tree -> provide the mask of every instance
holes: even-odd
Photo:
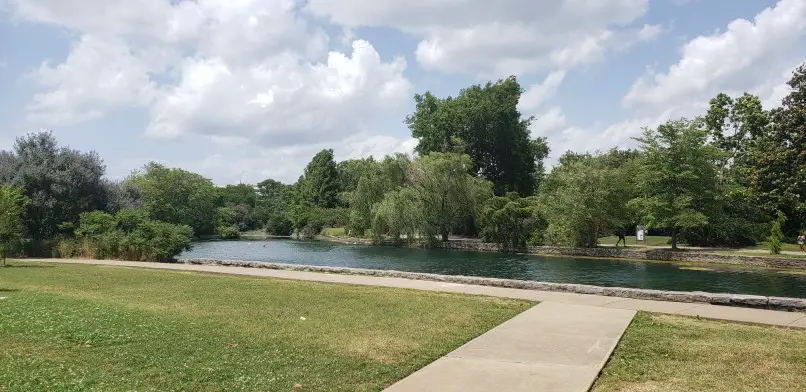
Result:
[[[17,249],[21,243],[24,230],[22,216],[27,200],[23,194],[21,189],[5,185],[0,185],[0,259],[2,259],[2,265],[5,266],[7,257],[9,253]]]
[[[256,185],[257,197],[257,205],[254,214],[255,220],[262,223],[267,223],[268,221],[281,222],[289,219],[289,208],[291,200],[291,186],[272,179],[268,179],[261,182]],[[275,234],[276,235],[288,235],[286,234]]]
[[[478,216],[484,203],[492,196],[492,183],[469,175],[468,170],[472,163],[469,156],[461,154],[431,152],[429,155],[419,157],[412,165],[408,173],[408,182],[422,208],[423,228],[422,233],[426,239],[431,240],[438,234],[443,242],[448,241],[448,236],[451,228],[468,216]]]
[[[256,204],[258,195],[254,186],[249,184],[239,184],[235,185],[228,185],[217,189],[221,198],[221,202],[222,206],[226,206],[241,205],[249,207],[251,210]]]
[[[643,137],[635,138],[643,147],[638,185],[639,195],[629,203],[640,212],[643,223],[653,228],[665,228],[671,231],[673,249],[677,249],[677,238],[680,230],[699,227],[709,223],[704,212],[713,201],[717,190],[717,172],[715,162],[720,156],[719,150],[706,142],[708,133],[702,121],[698,119],[693,121],[683,119],[659,125],[657,130],[645,129]]]
[[[402,188],[387,193],[381,202],[375,204],[372,209],[373,221],[373,234],[376,240],[380,240],[384,234],[391,236],[394,241],[400,241],[404,235],[407,242],[411,242],[415,240],[418,231],[422,224],[422,218],[421,216],[423,209],[414,190],[410,188]]]
[[[325,149],[316,154],[304,170],[305,195],[306,199],[314,205],[322,208],[333,208],[338,205],[340,189],[340,179],[336,164],[333,158],[333,149]]]
[[[21,137],[16,140],[13,152],[4,152],[0,158],[0,183],[18,187],[29,200],[23,215],[23,219],[27,234],[37,241],[53,237],[61,231],[60,226],[65,222],[76,224],[81,213],[105,208],[107,203],[105,182],[102,178],[106,169],[99,156],[94,152],[85,153],[59,146],[51,132],[39,132]]]
[[[806,82],[806,62],[794,71],[791,79],[788,83],[791,89],[789,93],[782,101],[781,107],[773,110],[771,114],[772,121],[748,155],[747,176],[749,187],[757,198],[757,203],[765,208],[767,214],[773,214],[777,211],[783,212],[788,218],[784,228],[784,235],[794,236],[806,220],[806,145]]]
[[[358,188],[358,183],[362,177],[369,173],[372,169],[376,162],[372,156],[361,159],[350,159],[338,163],[337,168],[339,175],[339,180],[341,192],[339,196],[339,202],[341,205],[348,206],[353,193]]]
[[[131,179],[142,191],[142,202],[151,219],[170,223],[190,226],[196,235],[206,235],[215,233],[217,193],[212,181],[198,174],[175,168],[169,168],[153,162],[146,165],[142,173],[134,173]]]
[[[428,92],[422,95],[415,95],[416,108],[414,113],[407,117],[406,122],[414,137],[420,140],[415,150],[423,156],[431,152],[460,153],[470,155],[472,164],[467,170],[492,182],[495,194],[500,196],[512,190],[526,196],[533,194],[543,173],[542,161],[549,153],[545,138],[531,139],[529,128],[532,118],[524,118],[516,107],[523,91],[514,76],[493,83],[489,81],[485,86],[477,85],[461,90],[458,97],[441,99]]]
[[[516,193],[512,192],[503,197],[493,197],[485,205],[482,214],[482,237],[485,242],[498,243],[503,251],[516,251],[525,249],[533,237],[539,237],[543,233],[534,233],[542,228],[542,221],[539,217],[539,205],[536,197],[521,198]]]
[[[349,201],[350,207],[348,228],[351,234],[361,236],[373,226],[372,209],[375,204],[381,202],[387,193],[401,188],[406,185],[406,178],[411,162],[408,156],[401,154],[396,154],[392,156],[387,156],[381,161],[370,164],[359,180],[356,189],[351,195]]]
[[[614,150],[604,155],[577,154],[568,152],[560,158],[559,163],[546,178],[540,192],[541,205],[548,225],[547,235],[553,244],[571,246],[595,247],[600,237],[605,236],[622,229],[633,220],[633,215],[627,206],[634,192],[633,184],[634,172],[630,154]]]

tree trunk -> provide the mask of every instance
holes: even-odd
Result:
[[[447,229],[443,229],[441,234],[442,242],[448,242],[449,238],[448,239],[449,234]]]
[[[672,236],[671,240],[672,250],[677,250],[677,236],[678,234],[677,229],[678,228],[674,227],[672,229]]]

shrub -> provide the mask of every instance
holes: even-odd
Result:
[[[282,214],[274,214],[269,217],[266,223],[266,232],[269,234],[279,236],[290,236],[293,232],[293,226],[292,222],[286,215]]]
[[[101,259],[119,259],[135,261],[149,261],[162,262],[171,260],[181,252],[190,248],[193,235],[192,229],[186,225],[178,225],[148,219],[145,213],[139,210],[123,209],[114,216],[104,212],[96,211],[81,214],[78,226],[73,237],[60,238],[54,252],[56,257],[81,257]]]
[[[221,238],[229,240],[232,239],[240,239],[240,232],[237,226],[226,226],[224,227],[219,227],[218,232]]]

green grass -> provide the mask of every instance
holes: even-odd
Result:
[[[28,263],[16,261],[0,273],[0,307],[0,391],[168,391],[181,390],[204,391],[289,391],[300,385],[304,391],[378,391],[531,306],[523,301],[397,289],[103,266]]]
[[[617,391],[623,392],[668,391],[713,391],[717,392],[756,391],[775,392],[806,391],[806,330],[751,325],[699,319],[688,317],[639,313],[634,320],[593,388],[594,392]]]
[[[781,250],[786,251],[792,251],[799,252],[800,250],[799,245],[795,244],[785,243],[783,243],[781,249]],[[769,250],[769,245],[765,242],[763,242],[755,246],[743,248],[743,249],[764,250]]]
[[[637,241],[635,236],[633,235],[631,236],[626,236],[626,244],[630,246],[670,246],[671,237],[665,236],[645,236],[646,241]],[[599,243],[602,245],[614,245],[618,240],[618,236],[610,236],[606,237],[599,238]]]
[[[322,230],[321,234],[325,236],[338,237],[346,237],[346,231],[344,227],[327,227]]]
[[[746,256],[761,257],[785,258],[798,259],[802,259],[806,258],[806,253],[792,254],[779,254],[775,255],[768,252],[763,253],[755,252],[728,251],[716,251],[711,253],[717,254],[736,255]]]

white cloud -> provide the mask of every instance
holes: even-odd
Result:
[[[347,53],[328,51],[329,38],[321,29],[310,25],[298,12],[299,2],[295,0],[206,0],[184,1],[146,0],[135,2],[92,0],[11,0],[12,14],[18,19],[59,26],[79,35],[65,61],[55,65],[46,62],[31,76],[43,89],[28,105],[29,121],[35,125],[64,126],[102,117],[114,108],[134,105],[146,108],[151,116],[145,134],[156,137],[171,137],[199,134],[223,146],[241,146],[250,142],[274,148],[314,142],[338,141],[374,127],[386,116],[403,117],[401,102],[410,98],[412,87],[403,74],[407,64],[403,58],[384,60],[370,43],[356,39]]]
[[[394,27],[423,37],[416,50],[417,60],[427,68],[445,71],[479,74],[489,77],[538,72],[547,68],[566,68],[600,60],[606,51],[618,45],[615,34],[644,14],[648,7],[648,0],[613,0],[585,1],[581,0],[539,1],[503,0],[491,7],[489,1],[477,0],[356,0],[349,2],[330,0],[309,0],[306,9],[316,16],[325,18],[337,24],[353,27],[368,26]]]
[[[559,71],[555,71],[546,76],[542,83],[537,83],[531,86],[521,95],[519,103],[519,109],[523,112],[532,112],[555,95],[557,90],[564,79],[566,72],[561,70]]]
[[[147,105],[154,96],[156,85],[149,79],[147,66],[139,59],[134,56],[123,43],[114,39],[100,39],[93,36],[85,35],[75,44],[66,60],[57,66],[52,66],[47,62],[42,64],[38,70],[29,76],[49,90],[34,96],[28,107],[29,119],[39,124],[49,126],[65,126],[101,117],[110,109],[127,105]]]
[[[660,25],[652,25],[646,24],[637,32],[637,39],[644,42],[651,41],[657,38],[663,31],[663,27]]]
[[[802,60],[803,38],[806,33],[806,3],[802,0],[781,0],[775,6],[758,13],[753,22],[743,19],[736,19],[729,24],[726,31],[708,36],[700,36],[683,45],[681,60],[670,67],[666,73],[649,72],[634,83],[622,102],[626,107],[639,109],[667,107],[691,100],[706,100],[720,91],[734,89],[749,89],[779,75],[783,67],[790,66],[796,60]]]
[[[565,126],[567,122],[565,115],[559,107],[552,107],[545,112],[536,116],[535,120],[531,123],[531,131],[532,137],[545,136],[550,134],[554,131],[559,129]]]

